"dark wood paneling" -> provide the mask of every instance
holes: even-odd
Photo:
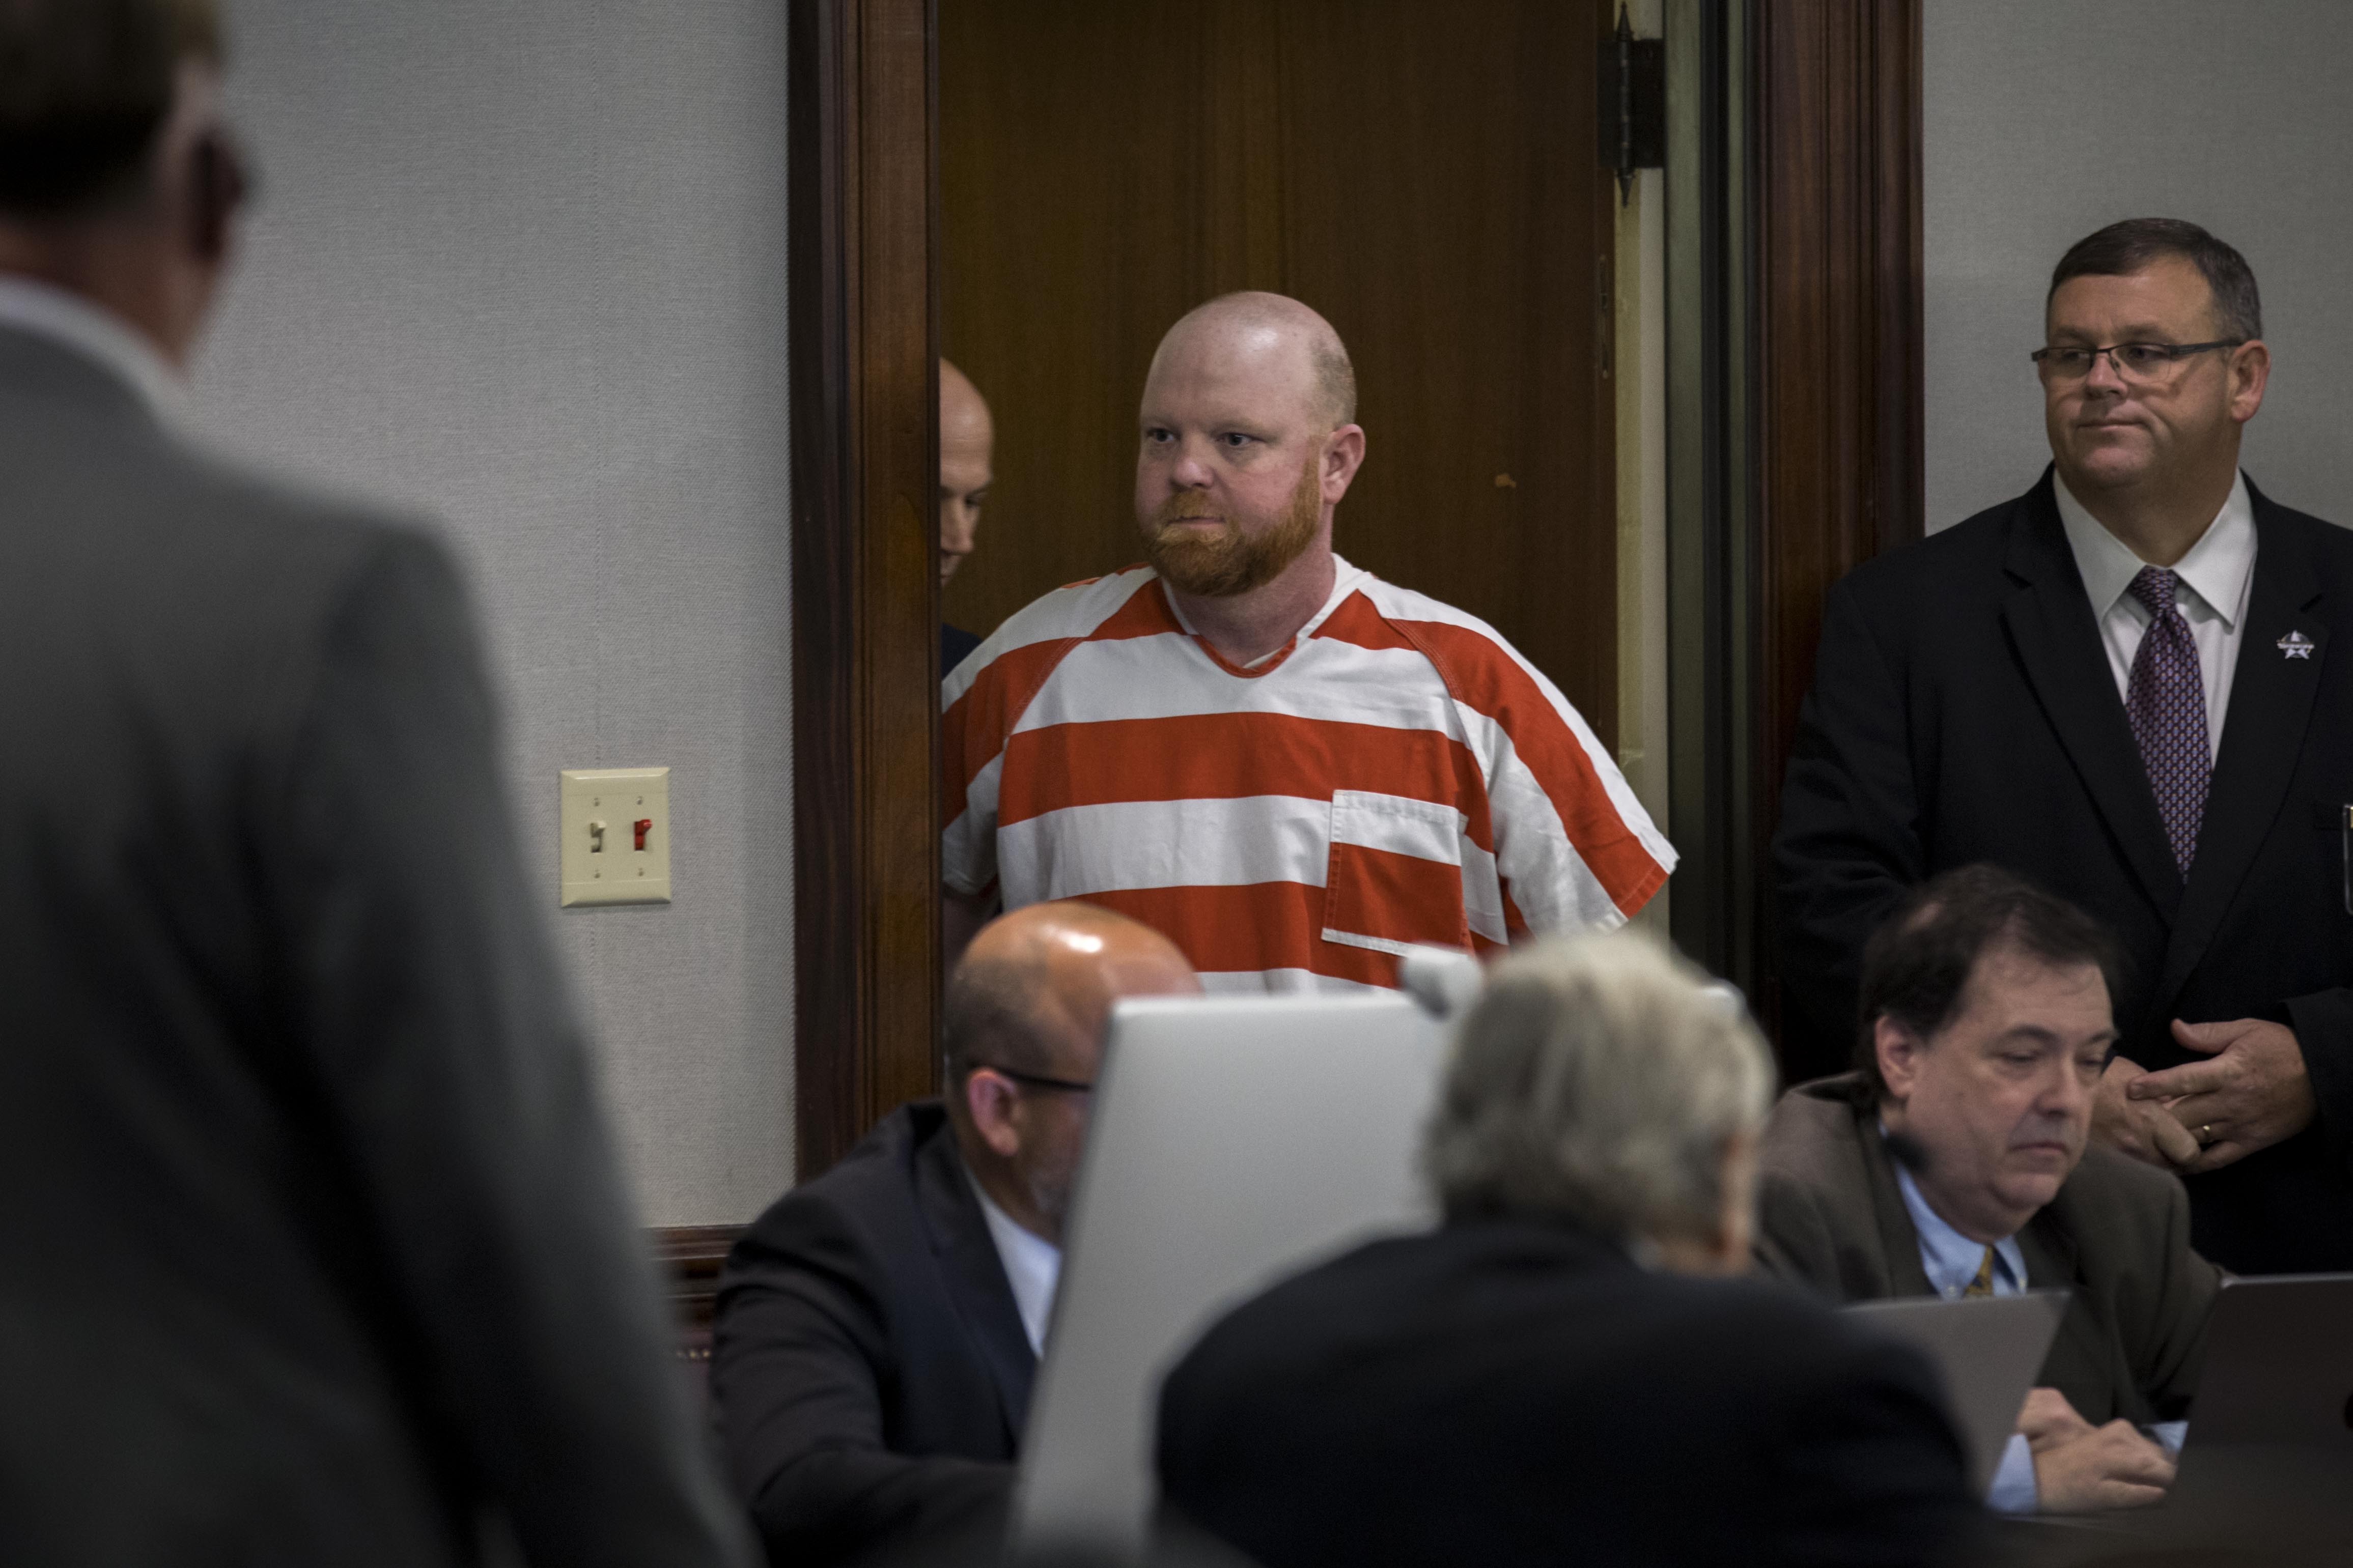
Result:
[[[1608,373],[1608,268],[1615,250],[1617,193],[1596,139],[1595,55],[1614,17],[1614,1],[1489,0],[1433,6],[1425,0],[1336,1],[1319,6],[1282,0],[1284,282],[1333,318],[1356,358],[1367,461],[1339,515],[1336,543],[1358,565],[1487,619],[1566,692],[1608,747],[1618,741],[1616,395]]]
[[[1873,554],[1922,535],[1924,515],[1920,0],[1758,0],[1755,9],[1756,446],[1759,853],[1778,818],[1778,794],[1801,700],[1810,681],[1824,594],[1840,576]]]
[[[698,1401],[707,1398],[712,1341],[712,1324],[719,1278],[727,1254],[745,1227],[738,1226],[701,1226],[656,1228],[649,1233],[677,1326],[676,1352]]]
[[[729,1251],[746,1227],[728,1225],[660,1227],[650,1230],[649,1237],[668,1295],[683,1330],[700,1345],[706,1348],[719,1276]]]
[[[1617,732],[1614,395],[1605,375],[1604,269],[1614,247],[1614,188],[1595,144],[1595,52],[1616,11],[1601,0],[1212,0],[1176,10],[1075,0],[941,0],[944,348],[989,396],[997,418],[997,486],[975,552],[945,595],[951,620],[984,632],[1043,591],[1138,559],[1132,500],[1137,404],[1152,350],[1176,316],[1218,292],[1258,287],[1298,296],[1331,318],[1356,362],[1368,459],[1337,517],[1336,546],[1357,564],[1488,618],[1565,689],[1606,742]]]
[[[935,315],[932,285],[936,204],[932,24],[928,0],[795,0],[790,47],[791,289],[797,1163],[804,1176],[828,1166],[892,1105],[928,1091],[935,1077],[938,936],[936,544]]]

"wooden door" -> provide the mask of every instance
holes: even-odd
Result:
[[[944,595],[947,619],[984,633],[1044,590],[1139,560],[1132,502],[1136,408],[1152,349],[1179,314],[1213,295],[1250,287],[1295,295],[1331,319],[1356,360],[1368,458],[1336,520],[1335,547],[1360,566],[1487,618],[1565,690],[1608,745],[1616,739],[1615,489],[1607,289],[1616,192],[1596,153],[1596,48],[1615,16],[1604,0],[1230,0],[1128,5],[1092,0],[938,0],[941,344],[993,404],[997,479],[975,552]]]

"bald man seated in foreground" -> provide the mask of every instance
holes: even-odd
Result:
[[[920,1537],[989,1529],[1009,1487],[1059,1269],[1062,1228],[1111,1006],[1118,996],[1198,993],[1199,984],[1172,943],[1133,921],[1084,904],[1037,904],[994,922],[977,935],[948,984],[945,1010],[948,1097],[902,1106],[829,1172],[787,1193],[754,1225],[730,1254],[717,1297],[712,1391],[730,1471],[776,1563],[814,1564],[853,1561]]]
[[[1524,934],[1604,930],[1624,922],[1662,886],[1676,859],[1603,747],[1560,691],[1482,621],[1351,565],[1334,552],[1335,512],[1366,455],[1348,355],[1329,322],[1296,300],[1250,292],[1212,300],[1176,322],[1155,353],[1142,396],[1134,507],[1148,564],[1053,591],[1011,616],[943,683],[944,929],[950,953],[990,908],[1080,897],[1129,913],[1171,936],[1217,992],[1339,991],[1396,984],[1397,956],[1412,942],[1496,951]],[[1445,549],[1448,518],[1425,521],[1431,549]]]

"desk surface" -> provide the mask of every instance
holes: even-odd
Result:
[[[2353,1455],[2252,1446],[2188,1454],[2173,1496],[2157,1508],[2077,1518],[2001,1520],[1989,1553],[1989,1568],[2254,1568],[2340,1567],[2353,1561]]]

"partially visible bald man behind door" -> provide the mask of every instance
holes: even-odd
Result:
[[[1676,859],[1592,731],[1554,685],[1482,621],[1354,567],[1333,552],[1334,516],[1366,452],[1349,356],[1328,321],[1299,301],[1263,292],[1213,299],[1176,323],[1156,351],[1142,398],[1135,507],[1148,563],[1050,593],[1011,617],[944,682],[945,937],[951,958],[992,907],[1080,898],[1127,913],[1173,938],[1213,991],[1338,991],[1395,984],[1397,955],[1417,942],[1488,952],[1525,933],[1605,930],[1624,922],[1663,884]]]
[[[938,365],[940,393],[939,573],[943,591],[975,547],[980,515],[993,480],[994,423],[987,401],[967,376],[953,363],[942,358]],[[941,672],[948,675],[980,645],[981,637],[955,625],[942,624]]]

